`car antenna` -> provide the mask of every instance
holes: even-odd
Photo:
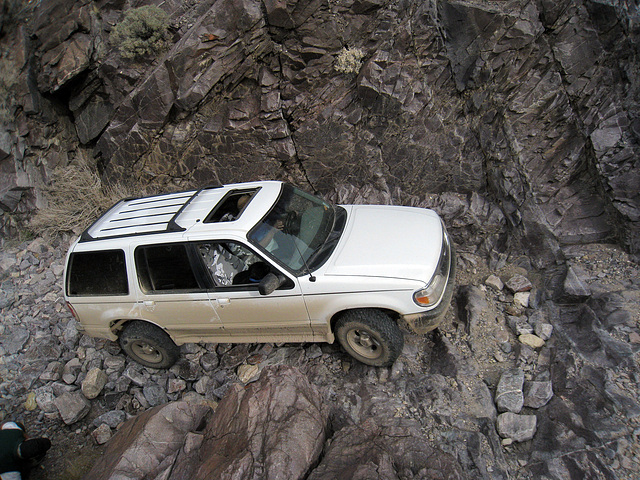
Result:
[[[306,271],[309,276],[309,280],[312,282],[316,282],[316,278],[312,273],[306,261],[299,248],[298,247],[295,237],[293,237],[293,243],[298,253],[304,264]]]

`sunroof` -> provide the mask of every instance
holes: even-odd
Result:
[[[241,217],[243,211],[253,198],[259,189],[258,187],[253,189],[249,189],[233,190],[226,195],[212,210],[207,216],[204,221],[204,223],[213,223],[234,221]]]

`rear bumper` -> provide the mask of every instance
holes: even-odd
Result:
[[[424,334],[437,328],[441,323],[451,303],[455,286],[455,279],[457,260],[454,246],[451,241],[451,259],[447,284],[442,299],[436,308],[423,313],[405,315],[400,318],[401,323],[408,329],[418,334]]]

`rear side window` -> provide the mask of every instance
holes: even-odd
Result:
[[[70,256],[67,281],[67,292],[69,296],[90,296],[125,295],[129,293],[124,250],[110,250],[108,251],[82,252],[74,253]]]
[[[196,291],[201,289],[193,270],[185,244],[168,244],[166,245],[142,246],[137,248],[135,252],[135,259],[138,276],[141,287],[145,292],[180,291]]]

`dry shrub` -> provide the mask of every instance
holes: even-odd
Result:
[[[86,228],[104,212],[118,201],[123,198],[132,196],[131,190],[121,185],[104,185],[95,171],[85,165],[70,165],[54,170],[51,186],[44,190],[45,199],[49,205],[38,211],[32,220],[30,225],[34,233],[39,236],[51,237],[70,232],[78,234]]]
[[[148,5],[131,9],[126,12],[123,19],[114,28],[111,35],[111,41],[120,51],[123,57],[131,59],[148,55],[158,54],[168,46],[168,33],[169,17],[163,10],[156,6]]]
[[[351,74],[358,73],[362,65],[365,53],[361,48],[343,48],[337,57],[335,64],[335,68],[339,73]]]

